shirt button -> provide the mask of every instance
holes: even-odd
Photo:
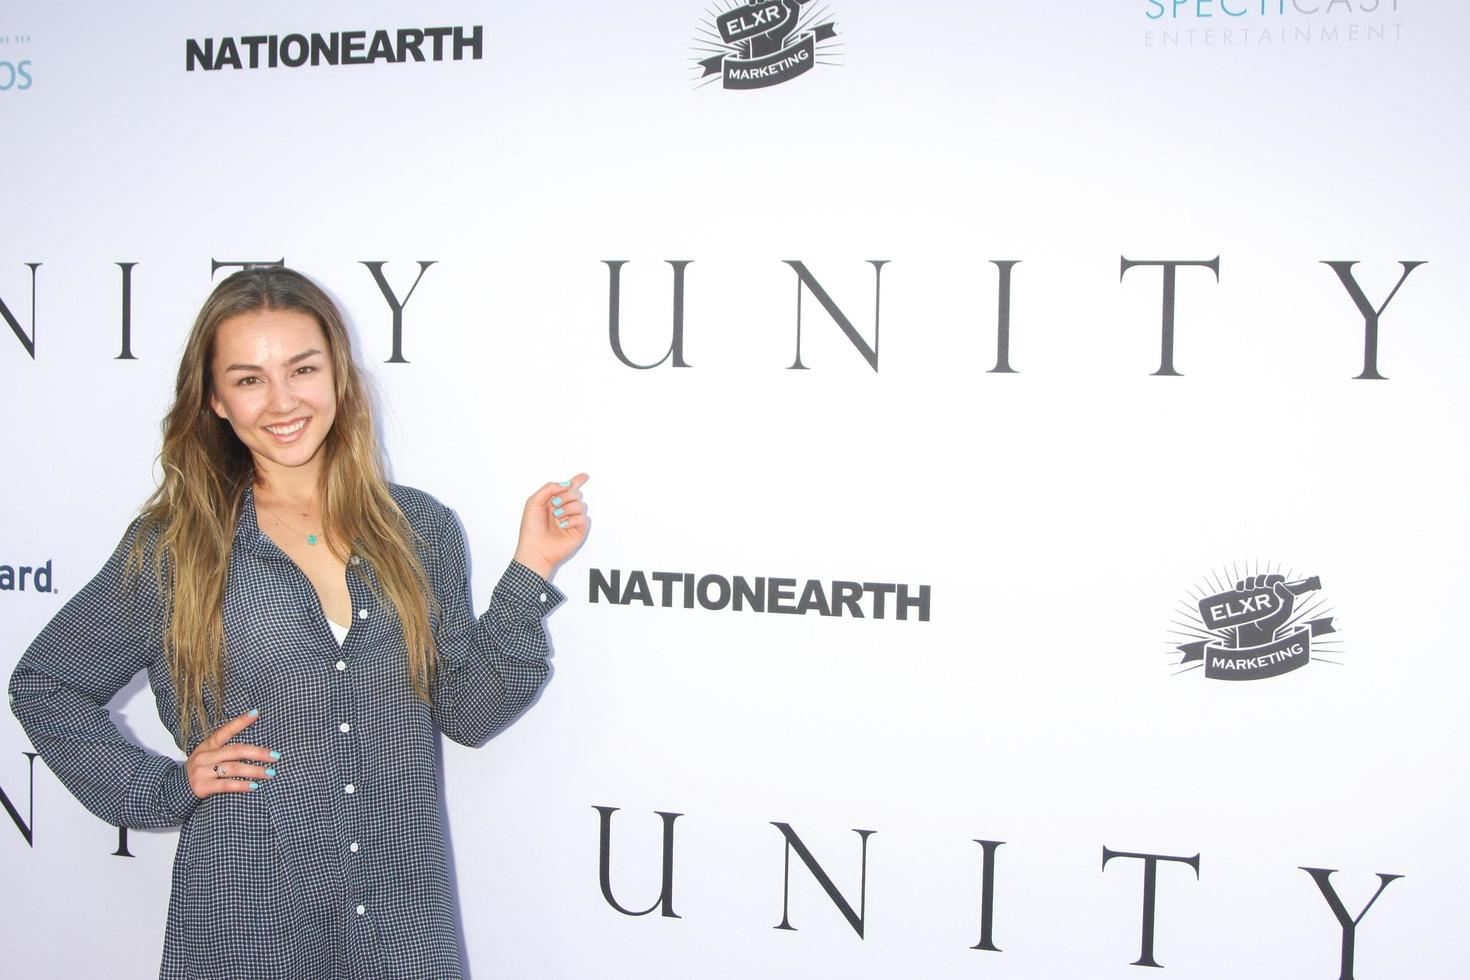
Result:
[[[354,853],[358,852],[360,845],[356,842],[352,842],[350,845],[350,851]]]
[[[340,660],[337,661],[335,666],[338,671],[344,671],[347,669],[347,665],[345,661]]]
[[[359,904],[356,908],[356,913],[360,916],[366,914],[366,909],[365,905]]]
[[[347,784],[344,788],[344,792],[349,795],[354,794],[355,792],[355,784]]]
[[[370,614],[368,609],[364,608],[358,610],[358,618],[364,620],[368,618]]]
[[[342,733],[346,733],[350,732],[351,728],[350,724],[344,722],[339,725],[339,731]]]
[[[544,603],[548,601],[548,597],[547,593],[543,592],[539,595],[539,600]]]

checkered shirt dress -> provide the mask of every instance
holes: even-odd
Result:
[[[161,720],[179,743],[176,694],[162,647],[163,613],[154,575],[124,576],[135,525],[94,580],[68,601],[20,660],[8,687],[12,709],[45,762],[88,809],[110,824],[143,829],[182,825],[174,864],[161,973],[163,980],[325,980],[332,978],[460,978],[461,968],[445,853],[437,777],[437,731],[467,745],[483,742],[533,701],[549,673],[543,619],[564,597],[542,578],[513,561],[494,590],[488,611],[477,619],[469,607],[466,555],[461,528],[454,514],[426,493],[394,485],[391,493],[421,539],[419,554],[441,609],[433,625],[440,660],[432,707],[414,695],[408,676],[406,648],[395,610],[375,592],[373,568],[359,556],[350,557],[347,577],[355,618],[340,648],[305,574],[259,529],[252,492],[243,501],[231,557],[224,609],[227,646],[225,718],[257,709],[261,718],[234,740],[279,750],[278,775],[249,793],[194,797],[182,762],[148,753],[121,735],[105,707],[139,670],[147,670]],[[194,732],[187,753],[208,733]]]

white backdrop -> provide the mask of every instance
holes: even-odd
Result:
[[[53,593],[0,587],[0,667],[7,671],[48,618],[99,566],[154,483],[150,462],[182,339],[220,261],[282,259],[323,281],[347,309],[381,396],[393,475],[455,506],[468,529],[481,604],[511,551],[520,501],[539,483],[587,469],[595,531],[557,581],[573,600],[550,620],[557,672],[539,705],[482,750],[445,745],[444,781],[468,966],[480,977],[1131,977],[1140,958],[1144,866],[1109,850],[1193,858],[1159,865],[1153,956],[1182,978],[1339,976],[1343,930],[1306,868],[1325,868],[1352,917],[1396,874],[1356,930],[1356,977],[1458,978],[1470,954],[1464,771],[1469,680],[1457,629],[1466,582],[1466,249],[1465,7],[1414,0],[931,4],[812,0],[834,32],[807,74],[752,92],[699,84],[711,0],[590,3],[51,4],[12,0],[0,15],[0,63],[25,66],[30,85],[2,89],[0,297],[24,338],[0,323],[0,567],[52,565]],[[149,976],[157,968],[174,834],[131,833],[128,850],[59,786],[8,713],[0,718],[0,788],[17,814],[0,817],[0,961],[9,977]],[[1175,630],[1199,595],[1278,567],[1318,578],[1336,629],[1302,669],[1248,683],[1215,680],[1181,662]],[[592,569],[929,585],[929,621],[721,611],[591,602]],[[479,59],[188,72],[187,40],[440,26],[483,27]],[[673,260],[686,260],[683,368],[628,369],[609,348],[609,261],[618,260],[625,353],[650,365],[669,347]],[[614,898],[639,912],[659,898],[661,812],[675,813],[671,916],[620,914],[600,892],[598,807],[616,807],[609,862]],[[1178,271],[1174,377],[1160,377],[1161,270],[1118,271],[1122,260],[1220,260]],[[1376,365],[1387,380],[1355,380],[1364,368],[1364,316],[1326,261],[1347,260],[1375,308],[1419,260],[1382,315]],[[803,370],[795,370],[798,278],[787,261],[802,262],[878,355],[873,368],[808,290],[801,296]],[[785,838],[789,824],[863,921],[861,936],[794,855],[783,922]],[[146,746],[175,754],[140,680],[112,706]],[[431,259],[403,313],[403,363],[390,363],[392,313],[364,262],[379,262],[399,298]],[[998,276],[993,260],[1014,260],[1008,373],[995,373]],[[994,840],[993,952],[981,943],[983,848]],[[123,271],[131,268],[131,360],[120,360]],[[883,266],[879,331],[871,259]]]

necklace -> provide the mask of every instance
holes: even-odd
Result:
[[[305,533],[291,523],[285,520],[275,508],[271,507],[267,511],[275,521],[300,536],[304,536],[308,545],[314,547],[319,544],[319,537],[317,534]]]

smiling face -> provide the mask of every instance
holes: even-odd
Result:
[[[239,440],[249,449],[261,476],[280,469],[318,471],[321,465],[321,450],[336,416],[335,386],[328,342],[322,327],[312,315],[296,310],[264,309],[233,316],[220,323],[215,338],[211,374],[210,406],[219,417],[228,421]]]

